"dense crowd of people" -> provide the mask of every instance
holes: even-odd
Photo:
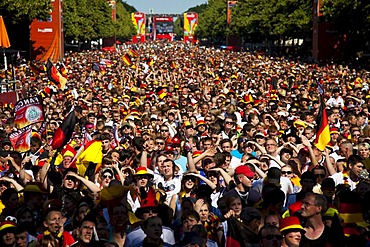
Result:
[[[108,247],[171,246],[370,246],[370,179],[367,171],[370,167],[369,84],[370,72],[336,64],[320,65],[282,57],[270,57],[257,53],[229,51],[180,43],[152,42],[134,45],[124,44],[111,51],[94,50],[77,53],[66,53],[62,63],[57,66],[68,80],[65,88],[61,89],[51,83],[46,74],[33,72],[29,63],[20,63],[13,71],[22,88],[23,97],[42,96],[45,122],[34,125],[29,152],[16,152],[8,136],[16,130],[14,108],[3,101],[0,110],[1,127],[0,168],[0,246],[104,246]],[[50,145],[58,128],[72,110],[77,118],[72,137],[62,149],[54,150]],[[325,104],[327,121],[330,129],[330,141],[322,151],[315,145],[318,133],[317,117],[321,104]],[[41,67],[43,63],[38,61],[34,66]],[[44,123],[45,130],[39,131]]]

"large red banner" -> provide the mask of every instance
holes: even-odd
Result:
[[[32,21],[30,30],[31,34],[30,36],[31,46],[31,59],[45,61],[49,59],[54,62],[56,62],[64,57],[64,37],[62,15],[62,0],[51,0],[51,5],[52,7],[49,18],[45,21],[37,20],[36,19]]]

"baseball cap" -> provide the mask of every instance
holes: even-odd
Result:
[[[249,167],[245,165],[242,165],[238,166],[235,170],[235,175],[239,175],[242,174],[248,177],[252,177],[256,174],[255,173],[251,171]]]

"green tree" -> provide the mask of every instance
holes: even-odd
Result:
[[[65,30],[66,40],[77,40],[81,41],[94,40],[100,38],[110,37],[114,35],[115,29],[113,22],[111,18],[111,8],[105,0],[96,0],[92,1],[86,0],[64,0],[64,15],[63,15]]]
[[[184,33],[184,18],[183,14],[186,13],[190,12],[194,12],[198,14],[198,16],[203,13],[206,9],[207,8],[207,4],[202,4],[194,7],[189,8],[188,10],[181,14],[182,15],[178,18],[176,20],[174,23],[174,31],[178,37],[183,37]]]
[[[299,37],[306,36],[309,31],[312,17],[311,13],[312,9],[311,0],[245,0],[243,1],[239,1],[237,5],[233,10],[232,21],[229,31],[234,34],[238,33],[251,38],[260,39],[278,39],[286,37]]]
[[[201,4],[199,5],[198,5],[194,7],[189,8],[187,11],[184,12],[194,12],[199,14],[203,13],[206,9],[207,8],[207,4]]]
[[[51,7],[50,0],[0,0],[0,15],[3,15],[4,19],[11,19],[13,23],[18,23],[24,21],[31,21],[35,18],[45,20],[49,17],[50,13],[49,12]]]
[[[226,35],[226,14],[227,0],[209,0],[208,5],[202,14],[199,15],[198,20],[199,24],[196,33],[200,38],[209,38],[213,40],[216,39],[223,39]]]
[[[117,7],[116,11],[117,15],[115,26],[115,30],[116,38],[119,39],[125,40],[126,39],[130,39],[131,37],[135,32],[133,24],[131,18],[131,12],[127,11],[129,10],[127,9],[132,10],[132,8],[135,10],[134,12],[136,12],[136,8],[124,7],[126,6],[130,6],[130,5],[121,2],[117,2]]]
[[[182,14],[181,16],[180,16],[175,20],[174,25],[174,32],[175,32],[177,37],[179,38],[183,37],[184,33],[184,18]]]
[[[128,2],[119,2],[122,3],[124,7],[128,12],[128,13],[132,13],[137,12],[136,8],[135,7],[128,4],[126,3]],[[119,0],[116,2],[118,3]]]

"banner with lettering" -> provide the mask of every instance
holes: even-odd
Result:
[[[194,42],[195,31],[198,24],[198,17],[197,13],[184,13],[184,41],[187,42]]]
[[[232,8],[236,6],[238,1],[228,1],[227,4],[227,25],[230,25],[232,16]]]
[[[30,142],[32,131],[32,125],[30,125],[28,126],[10,134],[9,136],[9,140],[10,140],[12,145],[14,149],[14,151],[20,152],[21,153],[29,151],[30,147]]]
[[[145,13],[139,12],[135,12],[134,14],[133,12],[131,17],[134,27],[135,31],[135,35],[133,36],[132,37],[132,41],[135,43],[139,42],[143,42],[145,41],[146,25],[146,18]]]
[[[15,115],[15,125],[20,129],[35,123],[38,123],[44,121],[44,116],[42,102],[42,98],[39,96],[34,96],[36,97],[25,98],[17,102],[14,107]]]

